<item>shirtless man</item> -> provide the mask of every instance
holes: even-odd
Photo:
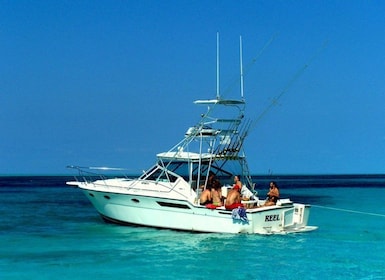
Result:
[[[226,209],[231,210],[239,207],[243,207],[243,205],[241,203],[241,197],[240,192],[241,188],[237,185],[235,184],[233,188],[228,192],[226,200],[225,207]]]
[[[279,198],[279,190],[277,185],[276,182],[272,181],[271,183],[270,181],[270,189],[268,193],[267,194],[267,200],[264,205],[265,206],[270,206],[275,205],[277,201]]]

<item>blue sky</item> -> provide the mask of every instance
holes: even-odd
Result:
[[[251,118],[258,116],[293,79],[298,70],[308,63],[308,68],[289,88],[287,92],[249,135],[245,145],[251,171],[255,174],[308,174],[385,173],[385,167],[385,16],[385,1],[22,1],[0,1],[0,92],[0,122],[2,134],[0,145],[0,174],[73,174],[66,165],[124,167],[136,174],[154,163],[156,153],[168,150],[182,138],[187,128],[197,122],[200,111],[192,102],[197,99],[216,97],[216,33],[220,31],[221,65],[221,90],[228,96],[238,96],[239,58],[238,52],[239,36],[243,38],[244,66],[249,65],[268,41],[274,39],[247,71],[245,78],[245,97],[248,103],[247,112]],[[319,52],[326,41],[328,46]]]

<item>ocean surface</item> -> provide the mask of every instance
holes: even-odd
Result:
[[[309,224],[320,227],[315,231],[306,233],[274,236],[215,234],[202,234],[107,224],[102,220],[84,195],[78,189],[64,185],[74,177],[0,177],[0,279],[220,279],[225,280],[246,279],[385,279],[385,176],[358,176],[284,176],[254,177],[261,197],[266,193],[269,179],[277,181],[282,197],[290,197],[294,200],[312,204]]]

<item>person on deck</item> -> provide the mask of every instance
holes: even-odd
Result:
[[[216,207],[222,206],[222,197],[221,188],[221,184],[218,179],[213,182],[213,187],[211,191],[211,193],[212,201],[213,205],[218,206]]]
[[[201,193],[200,198],[200,205],[205,205],[210,204],[212,203],[211,188],[212,187],[208,187]]]
[[[271,183],[270,181],[270,188],[268,193],[267,194],[267,199],[264,205],[265,206],[269,206],[276,205],[277,202],[279,198],[279,190],[277,185],[276,182],[272,181]]]
[[[240,176],[239,175],[235,175],[234,178],[234,187],[236,185],[240,187],[241,190],[242,188],[242,182],[240,180]]]
[[[241,203],[241,197],[240,192],[241,188],[239,185],[235,184],[233,188],[228,192],[225,204],[225,207],[227,210],[231,210],[239,207],[243,207],[243,205]]]
[[[241,196],[241,200],[248,200],[251,198],[244,196],[246,197],[242,197],[243,196],[242,189],[243,185],[240,179],[241,178],[240,175],[235,175],[234,178],[234,185],[232,186],[237,186],[235,185],[239,186],[240,190]]]
[[[216,176],[214,172],[211,171],[210,170],[209,175],[207,179],[207,183],[206,188],[210,188],[211,189],[213,185],[214,181],[216,181]],[[201,185],[200,188],[201,189],[205,189],[205,185]]]

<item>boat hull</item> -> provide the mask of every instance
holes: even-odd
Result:
[[[295,232],[309,231],[317,228],[307,226],[310,206],[301,204],[266,207],[251,209],[246,210],[247,219],[241,219],[233,215],[233,211],[224,209],[223,207],[215,209],[209,209],[205,207],[193,204],[186,200],[169,199],[160,197],[116,193],[105,191],[98,191],[87,189],[82,189],[85,194],[99,213],[106,221],[121,224],[127,224],[159,228],[163,228],[186,231],[197,232],[226,233],[271,234],[281,234]]]

